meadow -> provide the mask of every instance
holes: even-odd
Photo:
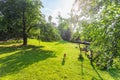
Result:
[[[0,80],[120,80],[120,70],[112,69],[108,71],[102,71],[98,69],[94,66],[91,66],[90,63],[89,59],[85,56],[83,51],[84,60],[81,61],[79,60],[78,59],[80,53],[79,51],[78,44],[71,43],[63,41],[51,42],[44,42],[33,39],[29,39],[28,44],[27,46],[22,46],[22,43],[16,43],[9,41],[11,42],[4,42],[0,43]],[[66,53],[66,57],[64,60],[64,53]]]

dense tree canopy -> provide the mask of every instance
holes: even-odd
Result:
[[[40,10],[42,6],[42,4],[40,0],[1,0],[0,3],[0,9],[2,20],[4,24],[4,26],[3,24],[0,28],[4,27],[8,32],[9,33],[13,33],[12,37],[14,34],[14,38],[16,34],[17,38],[18,36],[21,37],[22,35],[23,39],[23,45],[27,45],[27,41],[28,33],[31,29],[32,28],[36,26],[36,25],[40,23],[40,18],[41,20],[42,15]],[[10,31],[12,32],[9,32]]]
[[[98,1],[90,0],[92,1],[86,0],[85,1],[83,5],[80,5],[82,1],[76,0],[75,4],[77,5],[78,2],[79,6],[78,4],[78,11],[74,11],[71,13],[80,13],[78,12],[82,13],[77,15],[78,16],[78,21],[75,22],[79,24],[79,27],[82,27],[82,31],[81,34],[83,37],[82,39],[84,40],[91,41],[91,43],[90,47],[93,51],[94,52],[94,56],[95,58],[97,54],[97,58],[94,60],[98,66],[102,69],[109,69],[111,67],[118,67],[118,62],[120,62],[120,54],[119,50],[120,46],[120,4],[119,6],[120,2],[117,0],[102,0]],[[86,13],[85,15],[80,16],[84,13]],[[71,17],[77,16],[75,14]],[[92,2],[92,5],[88,5],[86,4],[91,4]],[[87,9],[89,10],[86,11],[86,9]],[[81,17],[83,17],[84,16],[84,19]],[[79,10],[80,7],[81,10]],[[90,13],[88,14],[86,12]],[[88,16],[85,16],[86,14]],[[84,20],[84,22],[82,21]],[[81,7],[82,6],[82,9]],[[87,8],[88,7],[90,8]],[[89,11],[90,9],[90,12]]]

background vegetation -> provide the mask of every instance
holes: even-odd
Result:
[[[109,77],[109,80],[120,80],[120,0],[75,0],[69,16],[68,18],[64,18],[59,14],[57,18],[58,20],[58,24],[52,22],[52,16],[50,15],[46,21],[45,16],[41,11],[41,8],[44,6],[40,0],[0,0],[0,79],[5,80],[17,80],[15,79],[23,80],[27,80],[31,79],[34,80],[38,79],[43,80],[48,79],[53,80],[51,79],[59,80],[64,79],[73,80],[81,80],[79,79],[88,80],[107,80]],[[77,42],[77,45],[71,42]],[[89,43],[91,45],[85,45]],[[67,55],[67,57],[64,56]]]

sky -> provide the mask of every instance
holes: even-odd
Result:
[[[45,14],[47,20],[47,18],[50,14],[53,18],[52,17],[52,22],[53,22],[57,23],[57,19],[55,18],[58,16],[59,12],[61,16],[65,18],[69,17],[69,14],[73,4],[74,0],[41,0],[44,7],[43,9],[42,7],[42,13]]]

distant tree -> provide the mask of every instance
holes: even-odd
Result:
[[[58,29],[62,39],[68,41],[70,41],[73,33],[72,34],[72,29],[69,25],[68,19],[66,19],[62,18],[59,14],[58,18],[59,22]]]
[[[80,40],[80,35],[79,31],[75,31],[77,32],[74,32],[73,37],[72,35],[71,41],[76,41]]]
[[[61,39],[60,35],[59,34],[57,29],[55,28],[57,27],[53,27],[55,26],[50,23],[43,23],[45,24],[41,24],[40,27],[40,39],[43,41],[56,41]]]

